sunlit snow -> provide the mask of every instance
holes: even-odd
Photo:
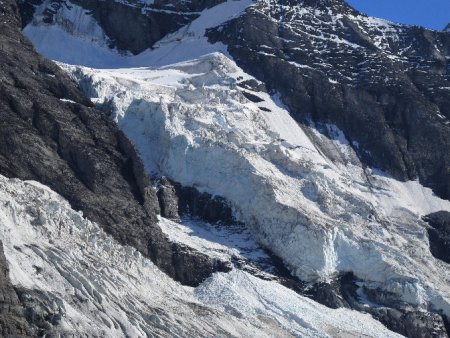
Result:
[[[66,334],[87,335],[95,334],[102,337],[189,336],[215,337],[219,331],[226,336],[269,337],[333,337],[338,333],[351,336],[386,337],[398,337],[368,315],[345,309],[331,310],[299,295],[275,282],[263,281],[237,269],[227,274],[215,274],[197,288],[183,287],[165,275],[149,260],[143,257],[134,248],[122,246],[102,231],[97,225],[83,218],[82,214],[71,209],[67,201],[49,189],[35,182],[25,182],[0,176],[0,232],[6,257],[10,267],[10,277],[13,284],[58,299],[52,303],[51,312],[61,315],[61,323],[56,329]]]

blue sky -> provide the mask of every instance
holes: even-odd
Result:
[[[352,6],[362,12],[370,15],[387,19],[395,22],[418,25],[433,29],[442,30],[450,21],[450,0],[345,0]]]

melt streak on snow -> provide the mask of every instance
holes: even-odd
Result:
[[[430,254],[425,226],[419,217],[438,210],[450,210],[450,202],[439,199],[428,189],[415,182],[400,182],[362,166],[342,133],[333,126],[301,127],[290,117],[289,113],[267,94],[240,88],[239,83],[255,80],[240,70],[233,61],[221,54],[212,54],[196,60],[160,68],[119,69],[102,71],[85,68],[64,66],[78,79],[81,86],[94,101],[107,107],[119,125],[137,146],[149,172],[166,175],[186,186],[195,186],[200,190],[225,197],[234,205],[236,217],[256,233],[259,241],[280,256],[296,275],[304,280],[312,281],[332,278],[338,272],[351,271],[366,282],[366,287],[378,288],[396,295],[400,301],[424,308],[430,305],[449,313],[449,268]],[[243,94],[244,90],[260,98],[251,102]],[[335,154],[333,161],[322,154],[324,148]],[[331,140],[318,130],[328,129]]]
[[[331,310],[296,294],[274,282],[263,281],[237,269],[228,274],[216,274],[196,288],[183,287],[168,277],[131,247],[123,247],[106,234],[95,224],[83,218],[82,214],[71,209],[67,201],[49,189],[35,182],[25,182],[0,176],[0,232],[10,269],[10,278],[15,286],[27,289],[54,300],[49,311],[62,319],[55,328],[58,333],[95,334],[100,337],[176,337],[197,336],[212,337],[221,334],[225,336],[292,337],[329,337],[338,334],[342,336],[398,337],[369,316],[345,309]]]

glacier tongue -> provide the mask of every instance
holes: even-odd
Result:
[[[276,99],[257,89],[259,82],[240,70],[235,63],[222,54],[216,53],[194,60],[160,68],[99,70],[61,65],[76,77],[80,85],[91,98],[110,112],[121,128],[136,144],[149,172],[166,175],[184,185],[224,197],[233,204],[236,217],[258,233],[258,240],[283,259],[297,276],[306,281],[326,280],[338,273],[350,271],[365,282],[365,286],[393,294],[401,302],[425,309],[429,307],[450,314],[448,266],[431,255],[425,226],[420,217],[433,211],[450,210],[450,202],[439,199],[432,192],[415,181],[399,182],[376,170],[363,167],[342,132],[330,125],[314,126],[299,126]]]
[[[6,257],[10,266],[10,277],[12,282],[26,297],[25,303],[35,314],[35,319],[45,315],[56,318],[48,334],[72,334],[76,336],[95,335],[100,337],[189,336],[215,336],[219,333],[225,336],[289,337],[293,336],[312,337],[349,336],[398,337],[368,315],[345,309],[332,310],[303,297],[275,282],[263,281],[240,270],[233,270],[230,274],[221,273],[215,274],[197,288],[184,287],[170,279],[149,260],[130,247],[123,247],[103,232],[98,225],[84,218],[82,214],[71,209],[67,201],[46,187],[34,182],[26,182],[0,176],[0,220],[3,225],[0,230]],[[45,306],[39,307],[39,299],[44,299]]]

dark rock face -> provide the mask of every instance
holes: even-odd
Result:
[[[441,338],[445,338],[449,337],[448,324],[447,318],[438,313],[417,311],[406,306],[404,307],[399,304],[392,303],[388,304],[380,303],[376,300],[383,297],[382,291],[377,290],[376,293],[366,288],[362,287],[362,291],[355,276],[351,273],[344,273],[335,277],[332,281],[320,282],[313,284],[306,283],[291,275],[289,271],[285,268],[279,258],[273,256],[273,261],[277,266],[277,270],[273,278],[285,286],[304,296],[308,297],[321,304],[333,309],[345,307],[369,314],[384,325],[390,330],[410,338],[426,338],[430,337]],[[248,269],[246,271],[264,279],[264,277]]]
[[[430,243],[430,250],[433,256],[445,262],[450,264],[450,213],[445,211],[440,211],[426,216],[422,219],[425,221],[431,226],[428,230],[429,239]]]
[[[29,23],[32,21],[35,11],[36,6],[42,4],[43,0],[18,0],[17,3],[19,7],[19,12],[22,19],[22,28],[23,28]]]
[[[20,300],[24,308],[24,315],[29,324],[34,327],[37,336],[41,337],[44,336],[51,336],[70,337],[70,333],[66,333],[61,330],[60,324],[63,317],[67,314],[62,312],[62,308],[59,306],[54,306],[54,304],[61,304],[63,301],[53,294],[37,290],[29,290],[21,288],[17,288],[16,290]],[[93,337],[99,337],[99,335],[93,335]]]
[[[72,81],[54,64],[36,53],[30,43],[20,33],[20,18],[15,2],[7,0],[0,9],[0,174],[25,180],[36,180],[46,185],[66,198],[75,210],[82,210],[87,218],[98,223],[120,243],[133,246],[150,258],[164,271],[181,282],[190,285],[197,285],[216,269],[225,270],[220,264],[205,255],[169,242],[156,223],[159,210],[158,199],[134,147],[117,127],[101,112],[93,108],[91,102],[83,96]]]
[[[358,291],[359,287],[356,279],[352,273],[347,273],[336,277],[333,281],[325,283],[317,283],[305,290],[305,294],[318,302],[331,308],[335,308],[346,307],[370,314],[384,325],[391,330],[407,337],[414,338],[440,337],[444,338],[448,337],[448,332],[446,326],[446,318],[437,313],[417,311],[409,308],[407,306],[403,307],[397,302],[388,302],[380,303],[379,300],[384,298],[388,299],[390,295],[383,295],[382,291],[378,290],[369,290],[363,287],[362,294]],[[367,301],[372,302],[371,306],[367,306]]]
[[[206,222],[214,224],[219,223],[224,225],[236,223],[230,204],[224,198],[217,196],[213,196],[207,193],[201,193],[193,187],[185,187],[178,183],[173,182],[163,176],[158,182],[158,196],[160,204],[161,214],[164,217],[177,220],[183,216],[187,216],[200,219]]]
[[[182,244],[173,243],[170,252],[167,254],[171,256],[171,260],[166,270],[175,280],[182,281],[184,285],[195,287],[197,286],[211,275],[212,272],[228,272],[232,270],[232,265],[228,262],[221,261],[216,259],[212,259],[208,256],[203,254],[192,252],[192,249]],[[162,256],[159,251],[156,251],[154,261],[159,266],[163,266],[167,264],[166,257]],[[154,246],[149,248],[150,250],[154,250]]]
[[[120,50],[128,50],[135,54],[137,54],[152,46],[157,41],[166,35],[175,31],[195,19],[199,15],[194,13],[172,12],[167,12],[148,9],[143,10],[142,8],[119,3],[112,1],[98,1],[72,0],[73,3],[89,10],[91,14],[97,21],[111,41],[111,47],[116,47]]]
[[[165,177],[163,177],[158,180],[157,190],[157,194],[159,202],[161,212],[161,216],[176,221],[180,220],[181,213],[179,209],[179,197],[176,190],[174,184],[170,180]]]
[[[2,242],[0,240],[0,336],[6,338],[22,338],[35,336],[35,332],[25,319],[24,312],[16,292],[11,284],[9,277],[9,269],[7,261],[4,254]]]
[[[434,312],[425,312],[412,309],[407,304],[401,304],[396,297],[388,293],[385,293],[378,289],[369,289],[364,287],[363,292],[366,298],[371,302],[378,305],[366,309],[372,316],[378,320],[391,330],[406,336],[415,338],[436,337],[448,337],[448,333],[446,325],[446,317]],[[359,303],[354,301],[359,299],[355,296],[354,300],[350,302],[354,308],[360,311],[364,311],[364,307]]]
[[[189,11],[194,12],[200,12],[205,9],[213,7],[226,1],[224,0],[155,0],[153,5],[150,7],[161,9],[165,9],[180,12],[185,12]]]
[[[441,197],[450,198],[450,84],[449,62],[450,58],[450,35],[425,29],[378,22],[361,15],[340,0],[279,1],[258,2],[239,17],[208,33],[211,42],[221,41],[228,45],[228,50],[242,68],[267,84],[269,90],[280,93],[282,99],[298,122],[304,124],[313,122],[332,123],[339,127],[351,141],[360,146],[354,146],[362,160],[368,165],[385,170],[398,179],[405,180],[419,177],[422,183],[431,188]]]
[[[349,299],[354,295],[356,291],[356,287],[355,280],[353,274],[350,273],[339,276],[332,281],[328,283],[323,282],[314,284],[311,288],[308,289],[308,295],[316,301],[328,307],[336,309],[341,307],[352,308],[351,304],[349,303]]]
[[[430,337],[441,338],[447,338],[448,336],[443,317],[438,314],[434,313],[414,311],[402,311],[390,308],[382,308],[371,311],[373,316],[391,330],[407,337],[416,338],[426,338]]]

